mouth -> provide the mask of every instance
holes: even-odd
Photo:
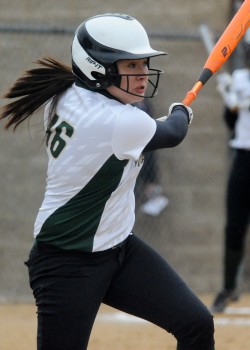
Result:
[[[142,86],[139,86],[136,88],[134,90],[136,94],[143,95],[145,94],[146,87],[144,85],[140,85]]]

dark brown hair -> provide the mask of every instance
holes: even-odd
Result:
[[[8,121],[5,127],[7,129],[13,126],[15,130],[18,125],[28,118],[48,101],[52,101],[49,115],[49,119],[51,118],[59,99],[63,94],[73,83],[75,79],[70,67],[52,58],[48,57],[35,61],[40,67],[26,71],[23,76],[20,77],[8,91],[4,96],[4,98],[11,99],[17,99],[5,105],[0,114],[0,119],[7,119]]]

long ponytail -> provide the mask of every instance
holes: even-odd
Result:
[[[4,96],[4,98],[11,99],[18,98],[14,101],[9,103],[3,107],[0,115],[0,119],[9,119],[4,129],[7,129],[13,126],[15,130],[18,125],[28,118],[32,116],[32,114],[42,107],[47,101],[51,100],[50,119],[56,107],[57,102],[63,94],[73,83],[75,79],[70,67],[52,58],[48,57],[35,61],[41,67],[26,71],[24,75],[20,77]]]

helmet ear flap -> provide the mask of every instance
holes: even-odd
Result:
[[[103,89],[107,87],[107,79],[106,75],[103,74],[95,71],[94,70],[91,74],[92,76],[95,80],[95,86],[98,90],[98,88]]]
[[[118,73],[118,70],[116,62],[112,65],[109,65],[109,67],[106,67],[106,74],[102,74],[102,73],[96,71],[92,71],[91,74],[95,80],[96,82],[96,88],[103,89],[105,89],[110,86],[113,85],[120,87],[121,81],[121,77]]]
[[[107,86],[114,85],[120,88],[122,76],[118,74],[120,73],[119,72],[117,62],[113,62],[115,63],[107,69],[108,73],[107,80],[108,78],[109,85]]]
[[[109,83],[109,87],[110,85],[114,85],[119,88],[120,88],[122,76],[118,74],[114,74],[116,75],[109,75],[108,80],[110,84]]]

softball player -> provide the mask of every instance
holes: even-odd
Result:
[[[72,41],[72,69],[50,58],[38,61],[41,67],[31,70],[17,81],[7,94],[7,98],[20,97],[5,107],[0,118],[8,118],[7,128],[17,126],[45,103],[45,123],[48,164],[47,184],[44,199],[37,216],[34,227],[35,242],[27,262],[31,286],[36,301],[38,317],[37,350],[86,350],[94,321],[101,303],[108,305],[151,322],[171,333],[177,338],[177,350],[214,350],[214,331],[213,318],[207,309],[162,257],[132,232],[134,223],[134,184],[143,163],[143,153],[157,149],[177,146],[185,137],[193,116],[190,108],[178,103],[171,104],[168,116],[155,121],[147,114],[130,104],[155,96],[161,71],[151,68],[151,58],[166,53],[153,50],[143,27],[136,19],[124,14],[104,14],[87,19],[78,28]]]
[[[223,264],[223,284],[222,288],[216,296],[213,302],[211,309],[212,313],[223,312],[228,304],[239,299],[240,295],[240,284],[239,277],[244,256],[246,237],[249,225],[250,213],[250,109],[250,31],[248,31],[249,39],[245,43],[243,47],[244,57],[244,68],[239,68],[234,70],[231,77],[228,73],[223,73],[218,76],[218,88],[221,93],[228,111],[234,112],[233,124],[228,124],[233,130],[233,136],[230,142],[230,146],[233,150],[231,167],[227,181],[226,198],[226,214]]]

